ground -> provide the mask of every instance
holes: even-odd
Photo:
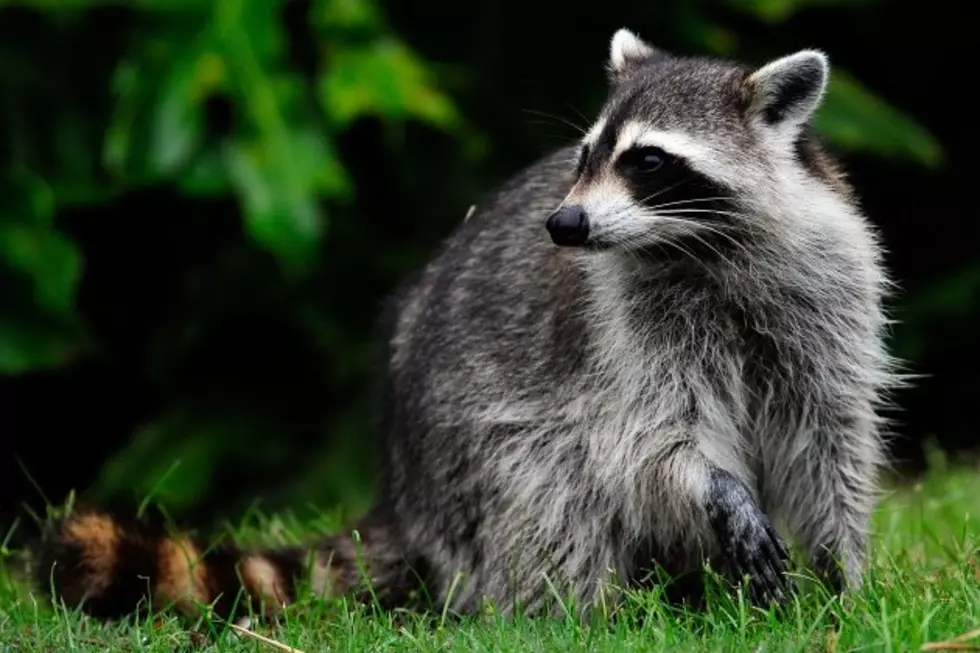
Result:
[[[934,459],[932,470],[923,480],[890,489],[876,514],[873,562],[864,589],[845,604],[814,589],[796,598],[784,613],[749,608],[737,597],[716,599],[705,613],[676,612],[664,608],[654,592],[633,596],[623,611],[585,627],[572,619],[504,620],[491,614],[459,621],[444,613],[425,618],[408,614],[374,614],[347,606],[307,600],[291,608],[280,625],[257,625],[256,632],[268,640],[227,632],[215,640],[207,634],[208,623],[191,624],[172,617],[145,618],[138,623],[106,626],[50,606],[15,578],[16,555],[5,551],[7,572],[0,574],[0,651],[260,651],[293,650],[306,652],[386,650],[603,651],[661,650],[720,651],[856,651],[980,650],[980,621],[980,575],[977,558],[980,536],[980,471]],[[290,517],[250,519],[250,525],[238,529],[236,536],[246,540],[295,541],[329,528],[329,520]]]

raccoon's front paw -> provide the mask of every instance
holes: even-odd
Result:
[[[754,601],[783,603],[789,590],[786,573],[789,556],[784,544],[768,518],[757,506],[746,488],[733,477],[725,472],[718,472],[713,475],[708,510],[708,515],[731,571],[738,582],[748,575],[750,593]]]
[[[768,603],[774,601],[780,604],[784,602],[789,589],[786,574],[789,556],[780,538],[766,516],[756,509],[755,514],[743,515],[731,525],[721,541],[725,553],[739,582],[748,575],[751,597],[755,602]]]

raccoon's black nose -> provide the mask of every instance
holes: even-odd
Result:
[[[548,218],[546,226],[554,243],[560,246],[574,247],[583,245],[587,240],[589,232],[589,225],[585,211],[580,205],[561,207]]]

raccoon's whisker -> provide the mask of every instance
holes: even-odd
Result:
[[[657,218],[683,222],[698,229],[702,229],[707,230],[730,239],[732,239],[731,233],[737,233],[741,232],[745,229],[741,226],[727,225],[723,224],[715,225],[709,224],[705,222],[692,220],[684,217],[685,213],[681,212],[665,211],[667,212],[657,212],[651,215],[650,219]],[[711,211],[704,211],[707,213],[716,213]]]
[[[670,209],[666,211],[662,211],[663,214],[670,214],[675,213],[679,214],[690,213],[706,213],[724,215],[729,215],[737,217],[751,218],[750,214],[743,212],[723,210],[692,208],[683,207],[676,209]],[[657,214],[661,214],[661,210],[657,210]]]
[[[564,104],[570,108],[573,111],[583,120],[588,124],[592,122],[589,118],[585,115],[571,103],[566,101]]]
[[[716,233],[722,233],[721,229],[726,229],[735,233],[742,232],[747,232],[755,234],[759,233],[757,226],[753,224],[751,215],[746,213],[729,211],[704,209],[688,209],[677,209],[660,212],[656,212],[656,215],[664,217],[671,216],[682,216],[686,214],[701,213],[706,213],[720,215],[724,215],[746,219],[737,225],[723,223],[716,225],[709,225],[699,222],[688,221],[701,227],[708,229],[713,228]]]
[[[697,232],[696,228],[692,229],[687,229],[681,230],[681,236],[692,238],[696,240],[712,251],[723,260],[731,267],[735,267],[735,265],[729,258],[725,256],[716,248],[702,238],[700,236]],[[683,220],[680,224],[686,224]]]
[[[674,239],[669,237],[664,237],[657,240],[657,244],[660,244],[673,247],[682,253],[687,257],[701,266],[710,274],[711,270],[704,261],[689,249],[678,242]],[[682,236],[692,236],[695,234],[685,231],[680,234]]]
[[[693,230],[689,234],[689,236],[695,239],[713,252],[729,265],[729,267],[733,268],[737,267],[734,262],[723,254],[719,250],[704,239]]]
[[[702,202],[706,202],[724,200],[729,200],[732,198],[728,196],[708,196],[710,197],[694,198],[679,200],[658,204],[649,208],[652,210],[659,210],[667,207],[686,204],[692,204]]]
[[[695,262],[705,269],[710,275],[711,271],[710,268],[697,256],[689,249],[685,247],[673,239],[665,238],[661,242],[668,246],[674,247],[676,249],[681,252],[691,260]]]
[[[656,247],[658,250],[666,255],[667,253],[662,239],[657,239],[644,247],[634,250],[638,259],[647,258],[655,258],[649,250],[650,247]]]
[[[669,212],[665,213],[657,213],[655,218],[667,220],[687,225],[697,230],[705,230],[723,237],[729,240],[732,244],[740,246],[744,249],[744,245],[735,239],[731,233],[739,233],[742,229],[736,228],[727,230],[722,226],[713,225],[702,222],[687,219],[684,217]]]
[[[690,227],[684,234],[697,240],[717,254],[718,256],[732,267],[736,267],[734,262],[705,240],[696,232],[700,229],[710,231],[726,238],[736,246],[742,249],[748,255],[748,250],[740,243],[728,234],[699,223],[671,216],[659,215],[656,217],[664,219],[672,222]]]
[[[581,126],[561,116],[531,109],[524,109],[525,112],[537,115],[554,120],[558,121],[574,129],[583,136],[587,134],[588,129]]]
[[[616,233],[612,233],[607,236],[609,241],[613,246],[622,251],[628,253],[628,255],[639,263],[642,262],[640,254],[636,247],[636,241],[630,237]]]
[[[560,130],[556,129],[556,125],[553,121],[539,120],[530,120],[529,124],[543,127],[541,133],[542,137],[553,143],[558,147],[561,147],[568,144],[568,135],[567,130],[563,129]],[[547,130],[543,129],[547,126]],[[559,124],[557,127],[561,127]]]
[[[625,253],[639,265],[642,265],[643,261],[639,251],[635,248],[629,246],[629,242],[627,239],[619,238],[614,238],[612,241],[613,245],[620,251]]]
[[[702,225],[701,228],[724,238],[743,253],[747,256],[751,256],[749,249],[742,243],[729,234],[706,225]]]
[[[665,188],[660,189],[646,197],[643,198],[637,203],[644,204],[650,200],[672,190],[694,178],[694,174],[689,174],[677,182]]]
[[[628,236],[613,232],[606,236],[611,244],[619,251],[624,252],[639,265],[643,265],[643,258],[644,252],[636,247],[636,241]],[[614,215],[613,219],[628,218],[628,213]],[[663,251],[663,248],[659,242],[652,243]]]
[[[628,252],[631,258],[640,266],[647,265],[644,259],[658,260],[653,253],[648,250],[650,246],[656,247],[664,257],[669,257],[669,253],[662,238],[658,239],[641,248],[637,248],[635,242],[631,245],[624,241],[621,249]]]

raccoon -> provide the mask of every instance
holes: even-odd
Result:
[[[39,579],[68,604],[105,617],[121,616],[148,602],[193,613],[202,603],[227,616],[239,605],[274,612],[295,598],[299,582],[329,596],[348,593],[392,606],[412,605],[417,596],[460,613],[473,613],[488,599],[502,612],[548,613],[556,596],[571,598],[580,612],[641,585],[656,570],[691,580],[685,595],[696,595],[705,562],[734,582],[746,579],[756,601],[783,601],[789,592],[787,542],[800,547],[823,580],[838,592],[861,587],[879,469],[884,461],[882,406],[898,377],[884,343],[889,284],[878,237],[862,213],[842,172],[814,135],[810,120],[824,97],[830,66],[822,51],[803,50],[756,67],[719,59],[671,55],[622,28],[611,39],[608,62],[609,98],[581,141],[552,153],[513,177],[466,216],[423,270],[393,298],[388,309],[381,438],[384,468],[378,501],[366,517],[317,546],[268,551],[205,547],[187,536],[128,523],[97,509],[77,512],[60,525],[43,550]]]

